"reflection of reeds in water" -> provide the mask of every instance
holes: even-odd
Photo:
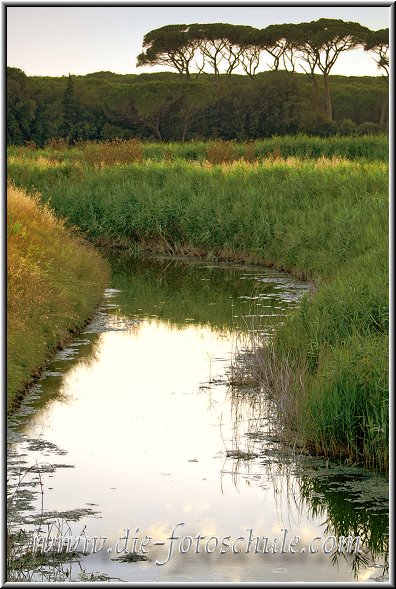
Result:
[[[276,416],[276,409],[262,375],[262,362],[257,362],[257,356],[263,354],[263,342],[270,346],[272,324],[268,326],[268,318],[261,313],[261,301],[253,297],[249,304],[248,314],[233,320],[243,327],[237,331],[229,377],[229,388],[231,420],[233,427],[232,446],[228,453],[228,458],[233,458],[232,475],[234,485],[238,484],[241,463],[246,474],[250,474],[252,467],[252,459],[263,453],[263,446],[272,453],[274,441],[279,440],[281,433],[280,429],[284,425]],[[287,468],[287,460],[281,463],[272,457],[266,464],[266,470],[281,469]],[[274,487],[276,495],[281,496],[280,490]],[[274,477],[273,482],[277,485],[278,477]]]
[[[360,536],[362,544],[369,548],[375,556],[389,551],[388,525],[387,482],[384,477],[371,476],[362,470],[357,472],[331,465],[327,470],[318,472],[315,476],[308,474],[302,469],[299,478],[299,483],[301,491],[301,509],[305,504],[315,516],[326,516],[326,533],[335,533],[340,536],[345,536],[349,535]]]
[[[301,509],[305,506],[313,515],[325,517],[325,524],[324,535],[329,536],[359,538],[361,551],[348,555],[336,552],[332,556],[333,565],[343,559],[347,560],[356,577],[368,567],[373,566],[379,567],[379,576],[386,576],[388,569],[389,541],[388,532],[388,512],[387,505],[381,505],[381,495],[375,497],[376,493],[375,489],[372,498],[364,500],[364,494],[353,497],[353,492],[343,485],[343,477],[338,474],[331,475],[332,469],[327,470],[327,476],[310,477],[302,473],[299,483],[301,494]],[[374,483],[364,477],[360,484],[360,488],[369,488]]]
[[[389,543],[388,532],[388,509],[386,493],[386,479],[355,468],[342,467],[323,459],[315,459],[302,454],[296,446],[286,446],[281,442],[276,417],[276,409],[266,395],[259,389],[242,389],[230,388],[230,394],[233,429],[232,446],[227,458],[233,462],[230,468],[223,467],[222,478],[230,474],[236,488],[244,478],[251,484],[256,484],[273,493],[279,522],[285,526],[284,518],[294,518],[296,525],[303,514],[324,520],[320,532],[323,539],[333,535],[338,540],[345,537],[344,547],[348,547],[348,538],[359,539],[359,552],[355,552],[356,540],[352,545],[350,552],[333,550],[328,555],[330,562],[335,566],[343,562],[353,573],[357,581],[368,567],[378,567],[378,575],[387,578]]]
[[[352,571],[357,580],[367,567],[379,567],[379,575],[387,576],[389,544],[388,533],[388,507],[386,497],[386,480],[379,475],[375,476],[367,471],[341,467],[324,459],[314,459],[306,455],[290,425],[295,422],[296,398],[289,393],[293,380],[302,378],[291,364],[285,364],[280,371],[270,336],[266,338],[266,344],[263,348],[262,326],[258,317],[252,318],[248,333],[239,333],[230,374],[230,386],[231,416],[233,427],[232,451],[228,456],[234,460],[230,472],[235,486],[239,484],[242,473],[252,482],[257,478],[257,484],[262,484],[263,479],[272,488],[277,508],[278,518],[282,519],[282,512],[290,514],[297,508],[298,519],[302,513],[307,513],[316,518],[323,518],[325,527],[321,532],[324,537],[331,536],[360,538],[361,552],[349,553],[333,551],[328,555],[333,565],[339,565],[342,560]],[[384,481],[383,486],[369,494],[370,485],[377,485],[379,481]],[[258,462],[260,467],[261,478],[253,475]],[[288,510],[280,509],[285,497]],[[261,354],[260,363],[256,359],[257,354]],[[246,456],[258,457],[249,461]],[[282,421],[278,418],[282,411]]]
[[[231,448],[227,448],[227,457],[233,460],[231,472],[235,486],[239,481],[239,475],[242,471],[241,467],[243,464],[243,473],[248,474],[252,472],[257,464],[256,459],[260,460],[260,481],[270,482],[274,490],[276,500],[280,498],[287,489],[286,497],[290,499],[295,493],[294,482],[292,476],[298,451],[295,446],[280,447],[280,441],[281,437],[276,416],[276,410],[271,400],[262,390],[256,387],[246,385],[242,387],[231,386],[229,390],[232,431],[232,439]],[[279,477],[280,472],[285,477]]]
[[[286,357],[282,357],[282,364],[277,361],[275,348],[272,339],[272,334],[276,325],[281,319],[274,314],[269,322],[267,316],[263,315],[261,309],[262,301],[256,300],[250,303],[249,314],[241,319],[244,324],[244,328],[240,330],[236,339],[230,376],[230,383],[232,387],[254,387],[260,391],[267,405],[271,400],[272,420],[273,426],[276,430],[276,435],[281,435],[295,446],[299,444],[295,428],[298,412],[298,399],[292,386],[297,380],[301,388],[303,385],[303,372],[299,371]]]

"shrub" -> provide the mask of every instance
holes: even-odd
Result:
[[[374,135],[379,134],[383,132],[383,126],[382,126],[378,123],[370,122],[366,122],[361,124],[357,127],[357,133],[361,135]]]
[[[356,125],[354,121],[350,119],[345,119],[340,123],[339,124],[337,130],[337,135],[344,136],[356,135]]]
[[[229,141],[217,140],[212,144],[210,145],[207,151],[207,159],[210,163],[215,164],[228,163],[237,159],[236,145]]]
[[[83,162],[96,167],[110,166],[116,164],[126,164],[134,162],[141,161],[143,156],[143,145],[141,141],[136,139],[130,139],[126,140],[118,139],[115,139],[103,142],[91,142],[83,144],[82,153]]]

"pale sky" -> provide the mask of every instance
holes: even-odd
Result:
[[[305,22],[322,18],[332,18],[357,22],[374,30],[389,27],[390,17],[390,6],[368,6],[320,6],[320,3],[304,7],[298,6],[286,6],[279,2],[274,6],[185,6],[170,7],[162,6],[87,6],[6,6],[7,65],[20,68],[28,75],[41,75],[58,76],[70,74],[79,75],[100,71],[110,71],[121,74],[160,71],[166,68],[136,68],[136,57],[142,50],[142,41],[145,34],[151,30],[169,24],[219,22],[254,26],[260,29],[272,24]],[[342,54],[332,70],[332,74],[351,75],[380,75],[372,56],[361,50],[354,50]],[[261,70],[268,69],[264,62]]]

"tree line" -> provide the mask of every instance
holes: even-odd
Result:
[[[274,135],[304,133],[315,135],[345,134],[384,131],[387,124],[388,87],[387,83],[389,63],[387,30],[372,32],[354,23],[339,24],[337,36],[334,27],[343,21],[326,21],[332,43],[321,49],[304,73],[297,72],[297,60],[302,58],[301,45],[291,47],[291,28],[296,42],[298,28],[301,39],[303,25],[272,25],[262,31],[234,25],[173,25],[152,31],[143,38],[144,53],[138,56],[138,65],[172,65],[176,72],[120,75],[109,72],[98,72],[84,76],[52,77],[29,77],[19,68],[7,68],[7,139],[10,144],[34,143],[40,146],[53,139],[64,139],[71,143],[81,140],[125,139],[134,137],[145,140],[176,141],[219,138],[246,141]],[[384,77],[348,77],[331,75],[331,117],[326,96],[329,89],[329,74],[340,52],[358,41],[358,30],[366,51],[372,51]],[[269,71],[258,72],[263,50],[272,58]],[[319,36],[306,35],[305,43],[313,47]],[[327,80],[318,63],[327,64]],[[252,38],[261,38],[260,44],[254,45]],[[242,65],[242,74],[237,73],[237,64]],[[322,18],[319,22],[321,31],[325,23]]]
[[[320,97],[319,85],[317,77],[321,73],[323,80],[323,95],[327,117],[333,121],[333,110],[329,84],[329,75],[341,53],[360,47],[374,54],[378,66],[388,79],[389,59],[389,29],[373,31],[357,23],[325,18],[306,23],[270,25],[262,30],[247,26],[218,23],[179,25],[168,25],[147,33],[143,40],[144,51],[137,57],[137,66],[165,65],[174,68],[186,80],[191,80],[193,72],[197,76],[211,71],[218,87],[223,82],[228,82],[231,75],[239,66],[250,78],[255,79],[264,54],[269,68],[277,72],[281,67],[288,71],[295,72],[298,65],[312,79],[318,100]]]

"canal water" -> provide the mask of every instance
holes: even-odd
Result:
[[[271,403],[258,389],[240,381],[236,358],[248,353],[247,329],[267,339],[311,288],[286,274],[263,268],[165,259],[121,258],[113,261],[113,278],[100,309],[81,335],[55,356],[11,420],[8,429],[8,530],[12,533],[14,555],[25,554],[27,543],[36,555],[10,565],[10,579],[27,581],[224,582],[318,582],[382,580],[387,579],[388,527],[388,479],[356,467],[306,456],[296,447],[283,446],[277,435],[277,418]],[[59,558],[62,546],[67,554]]]

